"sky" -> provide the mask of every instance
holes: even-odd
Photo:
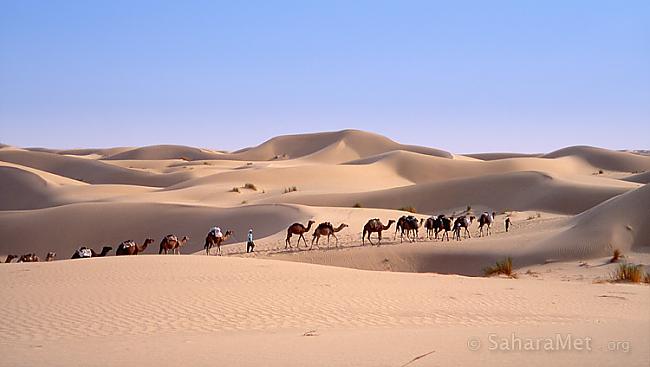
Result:
[[[227,150],[256,145],[276,135],[354,128],[376,132],[403,143],[435,147],[458,153],[499,151],[546,152],[570,145],[592,145],[615,149],[650,149],[650,1],[500,1],[136,1],[0,1],[0,142],[16,146],[62,148],[178,144]]]

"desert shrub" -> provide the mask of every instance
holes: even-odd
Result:
[[[257,191],[257,189],[256,185],[255,185],[251,183],[246,183],[244,186],[245,189],[249,189],[252,190]]]
[[[289,187],[285,188],[283,193],[285,194],[298,191],[298,188],[295,186],[291,186],[293,187]]]
[[[417,211],[415,207],[411,206],[406,206],[398,209],[398,210],[403,211],[409,212],[415,214],[417,213]]]
[[[466,211],[469,213],[470,211],[471,213],[472,207],[471,205],[467,205]]]
[[[614,273],[612,277],[614,281],[621,281],[628,282],[639,283],[647,277],[647,274],[644,274],[642,265],[638,265],[626,263],[621,263]]]
[[[244,200],[240,203],[243,205],[249,203],[245,200]]]
[[[501,274],[513,277],[515,276],[512,271],[512,257],[508,257],[501,261],[497,261],[494,266],[489,266],[483,269],[484,275],[487,276],[499,275]]]
[[[240,189],[238,187],[234,187],[230,190],[229,191],[229,192],[233,192],[240,193]]]
[[[178,159],[185,161],[191,161],[191,159],[185,156],[182,156]]]
[[[612,257],[610,260],[610,263],[615,263],[619,261],[623,256],[621,251],[619,249],[615,249],[613,252]]]
[[[353,207],[354,208],[362,208],[362,205],[358,202],[354,204]]]
[[[604,172],[601,168],[598,172],[598,174],[602,174],[600,175],[604,174]]]

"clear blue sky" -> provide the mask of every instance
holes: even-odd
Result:
[[[355,128],[381,133],[401,142],[437,147],[457,152],[500,151],[548,151],[568,145],[585,144],[614,148],[650,148],[650,1],[290,1],[228,2],[206,1],[0,1],[0,142],[19,146],[96,147],[172,143],[230,150],[258,143],[279,134]]]

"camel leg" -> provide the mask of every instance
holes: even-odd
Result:
[[[335,245],[338,249],[338,239],[336,235],[334,234],[331,235],[335,238],[335,241],[336,239]]]
[[[290,242],[291,234],[288,234],[285,240],[285,249],[290,248]]]

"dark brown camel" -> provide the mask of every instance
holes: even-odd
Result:
[[[180,254],[180,248],[186,244],[190,237],[185,236],[179,241],[176,235],[170,234],[163,238],[160,244],[159,254],[165,253],[166,255],[170,251],[174,254]]]
[[[464,228],[464,232],[466,239],[467,237],[471,238],[471,235],[468,228],[472,224],[476,217],[472,216],[468,217],[464,215],[456,219],[455,223],[454,224],[454,238],[459,241],[460,241],[461,228]]]
[[[496,217],[496,213],[494,212],[493,211],[491,215],[487,212],[483,212],[485,213],[482,213],[479,219],[479,236],[483,236],[483,226],[487,226],[486,232],[486,236],[489,236],[491,233],[491,225],[493,224]]]
[[[444,231],[441,236],[441,241],[444,241],[445,236],[448,242],[449,240],[448,232],[452,231],[452,227],[454,222],[454,218],[453,216],[448,218],[443,215],[439,215],[437,224],[438,226],[437,230],[435,234],[435,238],[437,239],[437,234],[443,231]]]
[[[45,259],[46,262],[54,261],[56,257],[56,252],[48,252]]]
[[[421,219],[418,221],[417,217],[412,216],[408,216],[402,221],[401,230],[401,238],[400,242],[403,242],[403,236],[406,231],[406,236],[408,241],[413,242],[417,241],[419,229],[422,225],[425,219]]]
[[[347,224],[343,223],[336,228],[329,222],[326,222],[319,224],[313,234],[310,250],[312,248],[315,242],[318,247],[320,236],[327,236],[327,242],[329,248],[330,236],[336,238],[336,247],[338,247],[338,237],[334,234],[349,226]]]
[[[5,261],[3,262],[6,263],[10,263],[15,259],[19,258],[19,256],[17,255],[8,255]]]
[[[362,245],[365,245],[365,240],[366,234],[371,245],[374,245],[371,240],[371,234],[377,231],[378,235],[378,245],[380,244],[382,237],[382,232],[389,229],[392,224],[395,223],[395,220],[389,220],[388,225],[383,225],[379,219],[375,218],[368,221],[365,225],[363,229],[362,240]]]
[[[154,240],[148,237],[141,246],[136,243],[132,240],[128,240],[123,242],[117,247],[116,252],[116,256],[129,255],[136,255],[140,253],[145,251],[148,245],[154,242]]]
[[[427,239],[431,239],[431,238],[437,231],[436,232],[437,227],[436,223],[437,219],[436,217],[430,217],[425,220],[424,225],[424,226],[426,230],[426,235]]]
[[[102,249],[101,253],[99,253],[95,252],[92,248],[82,247],[77,250],[72,256],[71,259],[85,258],[96,257],[105,257],[113,248],[109,246],[104,246]]]
[[[294,235],[299,235],[297,246],[299,248],[299,242],[301,238],[304,242],[306,247],[308,246],[304,237],[304,233],[308,232],[315,221],[309,219],[307,227],[300,223],[295,223],[288,227],[287,232],[287,236],[285,242],[285,248],[291,248],[290,242],[290,238]]]
[[[223,236],[219,237],[215,236],[213,232],[209,232],[205,240],[204,248],[206,251],[206,255],[210,255],[210,251],[212,247],[217,246],[217,255],[221,255],[221,244],[234,235],[234,232],[228,229]]]

